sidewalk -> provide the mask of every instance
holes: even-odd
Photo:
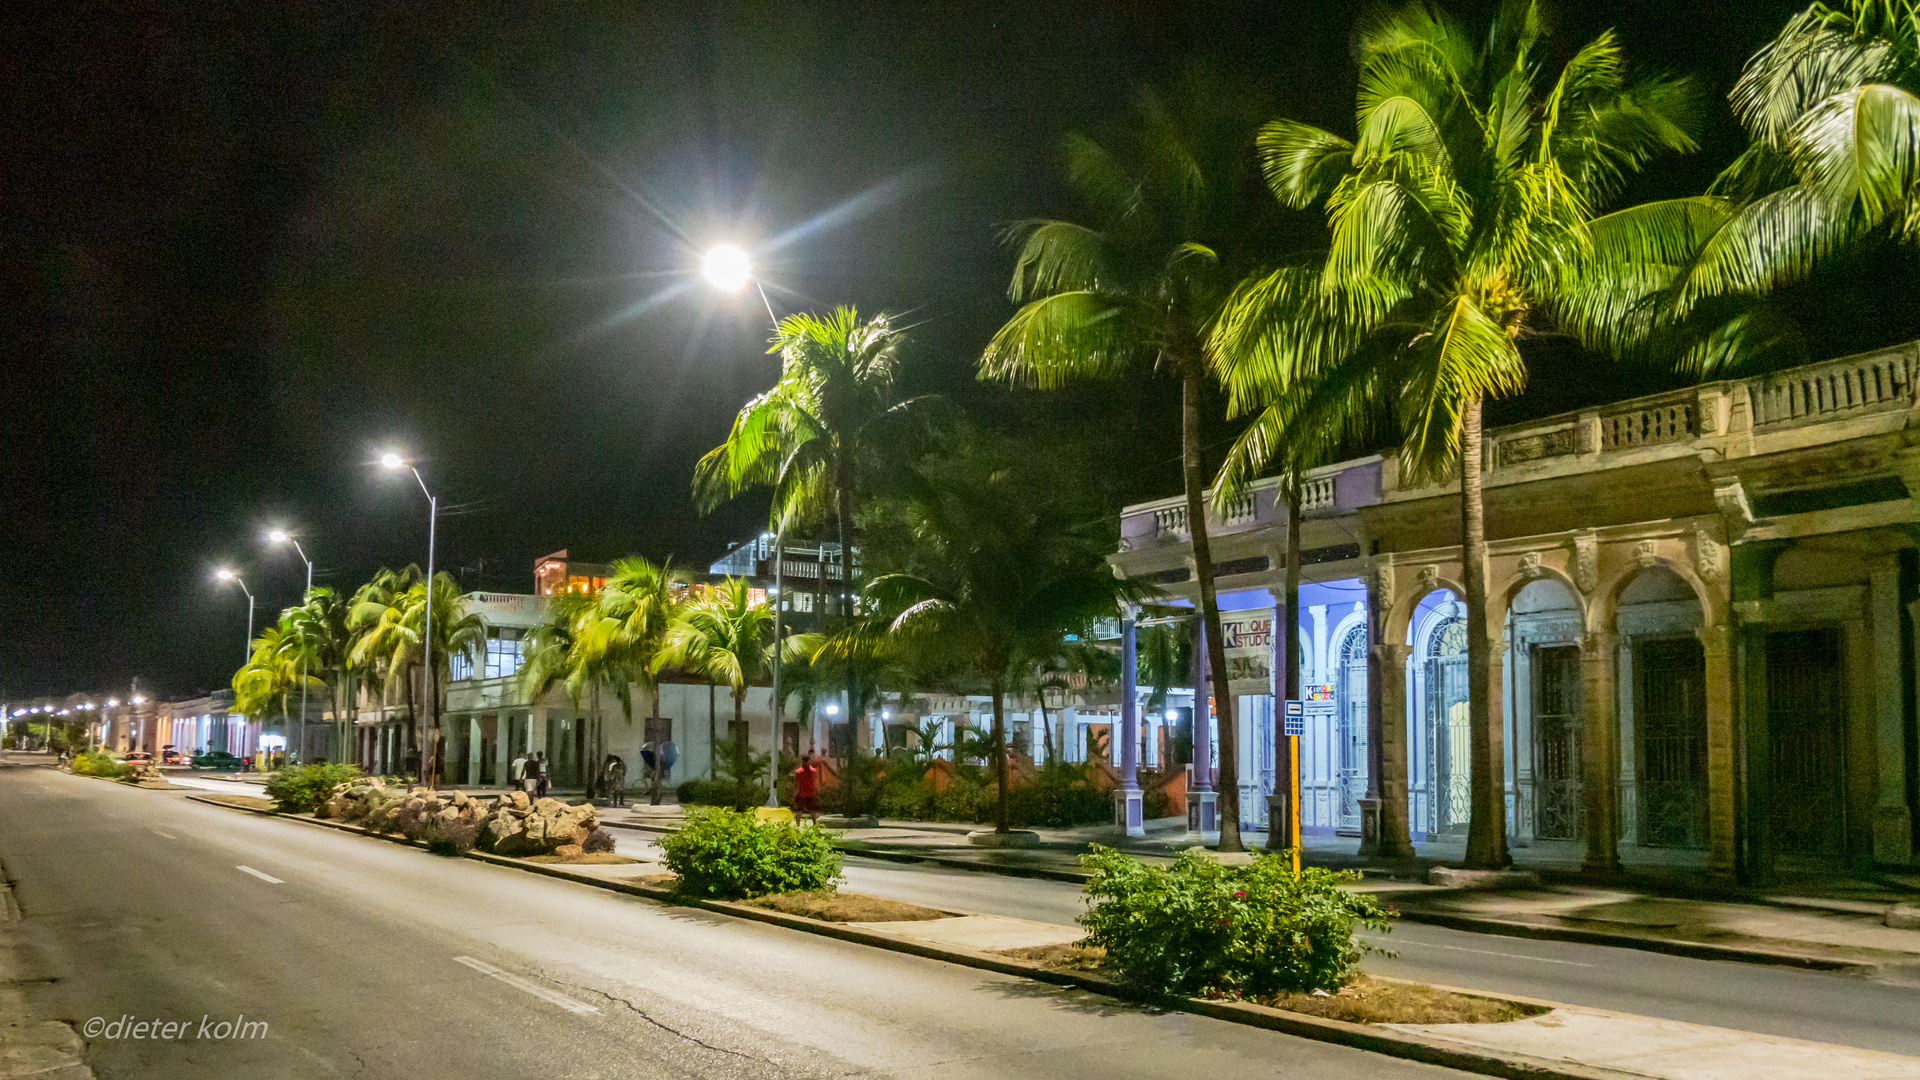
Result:
[[[1732,895],[1686,895],[1685,882],[1634,880],[1597,885],[1566,873],[1542,872],[1539,885],[1504,889],[1449,888],[1425,884],[1428,870],[1443,863],[1432,850],[1411,860],[1369,860],[1351,852],[1353,841],[1316,838],[1305,845],[1309,864],[1361,872],[1366,878],[1358,888],[1379,894],[1407,919],[1470,931],[1629,947],[1708,958],[1837,970],[1903,969],[1920,976],[1920,922],[1889,926],[1888,907],[1920,899],[1920,873],[1828,878]],[[1096,843],[1125,851],[1151,863],[1169,864],[1179,851],[1197,843],[1177,819],[1167,819],[1145,839],[1128,838],[1114,825],[1039,830],[1040,847],[1025,849],[984,849],[969,844],[967,834],[979,825],[883,820],[878,827],[843,830],[841,848],[849,853],[897,861],[931,862],[944,867],[1075,882],[1086,880],[1076,858]],[[685,818],[682,806],[642,804],[602,810],[603,824],[654,831],[676,829]]]

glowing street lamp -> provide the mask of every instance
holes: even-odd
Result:
[[[432,646],[432,599],[434,568],[434,553],[437,525],[437,498],[430,492],[417,468],[394,451],[384,451],[378,458],[379,464],[388,471],[398,471],[404,468],[411,472],[429,503],[429,544],[425,580],[425,610],[423,642],[424,668],[437,740],[440,722],[439,708],[431,650]],[[436,769],[435,786],[439,783]]]
[[[702,259],[702,272],[707,281],[721,291],[732,293],[740,291],[753,279],[751,261],[747,253],[735,244],[720,244],[707,252]]]

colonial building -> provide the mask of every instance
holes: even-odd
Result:
[[[1470,625],[1463,600],[1458,486],[1407,482],[1392,455],[1351,460],[1309,473],[1301,502],[1301,610],[1278,620],[1300,634],[1309,702],[1302,756],[1304,820],[1311,831],[1353,835],[1364,850],[1402,854],[1420,843],[1442,853],[1465,835],[1470,788],[1466,645],[1476,632],[1491,642],[1498,784],[1505,792],[1507,832],[1517,860],[1611,870],[1623,864],[1694,866],[1719,879],[1840,865],[1913,865],[1920,794],[1920,737],[1915,736],[1916,617],[1920,617],[1920,415],[1915,412],[1920,344],[1745,379],[1724,381],[1491,431],[1485,439],[1488,624]],[[1284,596],[1287,509],[1267,480],[1209,521],[1221,607],[1242,622],[1278,611]],[[1172,498],[1125,509],[1115,572],[1152,582],[1189,607],[1195,596],[1184,499]],[[1276,785],[1271,686],[1237,678],[1243,822],[1260,822]],[[1277,657],[1282,638],[1244,635],[1228,643],[1236,659]],[[1140,746],[1139,693],[1122,694],[1120,748]],[[1194,759],[1208,762],[1209,723],[1195,726]]]

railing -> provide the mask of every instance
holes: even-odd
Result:
[[[1300,496],[1300,509],[1304,512],[1316,511],[1332,507],[1335,503],[1335,478],[1330,476],[1303,481]]]
[[[1685,399],[1670,395],[1646,403],[1603,411],[1601,415],[1601,449],[1606,451],[1627,449],[1688,440],[1695,436],[1696,426],[1693,392],[1689,391]]]
[[[1257,512],[1255,496],[1250,490],[1230,499],[1220,524],[1229,526],[1241,524],[1254,520]]]
[[[1841,359],[1751,380],[1750,385],[1755,428],[1803,421],[1840,418],[1844,415],[1911,407],[1915,404],[1916,356],[1906,349]]]
[[[1162,537],[1186,534],[1188,527],[1187,508],[1183,505],[1159,509],[1154,512],[1155,522],[1155,535]]]

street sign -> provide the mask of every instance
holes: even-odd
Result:
[[[1284,704],[1284,722],[1283,735],[1290,737],[1304,736],[1304,702],[1297,700],[1286,700]]]

